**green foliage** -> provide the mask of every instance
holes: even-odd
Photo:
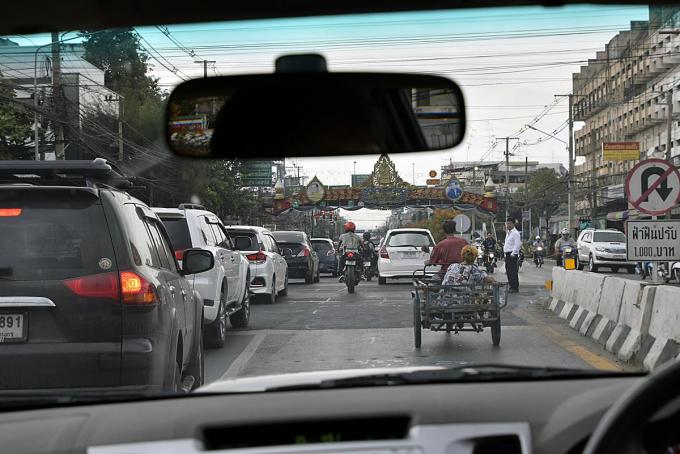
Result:
[[[527,192],[522,188],[513,195],[513,201],[520,205],[525,209],[531,209],[533,220],[543,216],[549,221],[552,216],[558,211],[560,207],[567,199],[567,182],[566,178],[560,177],[551,169],[543,168],[532,173],[528,185]]]
[[[30,150],[24,145],[30,137],[32,132],[32,115],[24,108],[15,102],[16,94],[11,84],[4,79],[0,72],[0,159],[14,159],[19,158]]]

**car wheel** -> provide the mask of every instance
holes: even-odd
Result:
[[[318,268],[317,267],[317,272],[315,278],[314,277],[314,282],[316,283],[320,282],[320,272]]]
[[[278,292],[277,291],[276,281],[276,277],[277,276],[273,275],[272,280],[272,290],[270,294],[268,294],[264,295],[264,302],[267,304],[275,304],[277,297]]]
[[[591,255],[589,258],[588,266],[588,270],[591,272],[595,273],[598,271],[598,267],[599,266],[595,265],[593,256]]]
[[[313,270],[309,270],[311,271],[305,276],[305,284],[313,284],[314,282],[314,277]]]
[[[195,390],[204,384],[204,345],[203,336],[197,335],[198,343],[196,351],[192,362],[188,369],[187,374],[193,377],[194,381],[191,390]],[[203,325],[201,322],[201,330]]]
[[[284,284],[284,288],[279,292],[279,296],[287,296],[288,294],[288,277],[287,274],[285,280]]]
[[[584,265],[581,261],[578,255],[577,254],[576,261],[576,268],[579,270],[583,270],[584,266]]]
[[[244,328],[248,326],[250,317],[250,292],[248,283],[246,283],[245,288],[244,294],[243,298],[241,302],[241,309],[229,317],[231,325],[238,328]],[[248,280],[249,283],[249,277]]]
[[[226,286],[223,285],[220,295],[218,313],[215,321],[208,325],[205,330],[205,335],[206,337],[205,342],[209,348],[222,348],[225,344],[226,339],[227,319],[225,304]]]
[[[381,285],[386,285],[386,278],[384,277],[379,276],[378,279],[378,284]]]

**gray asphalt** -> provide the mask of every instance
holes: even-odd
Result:
[[[507,306],[502,315],[502,339],[500,347],[493,347],[488,330],[481,333],[465,332],[459,334],[423,331],[422,349],[414,349],[413,335],[411,285],[409,281],[388,281],[388,285],[378,285],[376,281],[360,283],[353,295],[348,294],[345,286],[332,277],[322,277],[321,283],[306,285],[301,281],[291,280],[289,294],[273,305],[253,304],[250,327],[242,330],[229,329],[227,344],[223,349],[206,351],[206,382],[225,378],[318,370],[396,366],[440,365],[449,366],[487,363],[584,368],[628,369],[593,341],[578,334],[545,307],[548,297],[544,282],[551,277],[551,264],[539,269],[527,263],[520,272],[520,293],[510,295]],[[499,281],[505,281],[505,276],[495,272],[494,277]]]

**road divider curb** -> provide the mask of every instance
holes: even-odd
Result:
[[[652,370],[669,360],[680,359],[680,288],[663,285],[658,286],[617,277],[555,267],[552,271],[551,300],[547,308],[569,323],[570,327],[591,338],[625,362],[638,365],[647,370]]]

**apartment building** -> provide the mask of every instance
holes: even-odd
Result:
[[[638,161],[604,161],[602,154],[602,142],[634,141],[640,143],[641,159],[666,156],[668,108],[672,102],[672,120],[670,156],[676,164],[680,163],[680,65],[680,35],[668,33],[680,27],[680,8],[650,7],[650,21],[632,21],[630,30],[622,31],[609,41],[603,49],[573,76],[573,116],[575,122],[586,122],[575,134],[575,153],[578,165],[575,170],[578,194],[576,208],[578,214],[592,216],[596,225],[605,226],[607,221],[618,221],[621,216],[616,212],[629,210],[622,190],[626,173]]]

